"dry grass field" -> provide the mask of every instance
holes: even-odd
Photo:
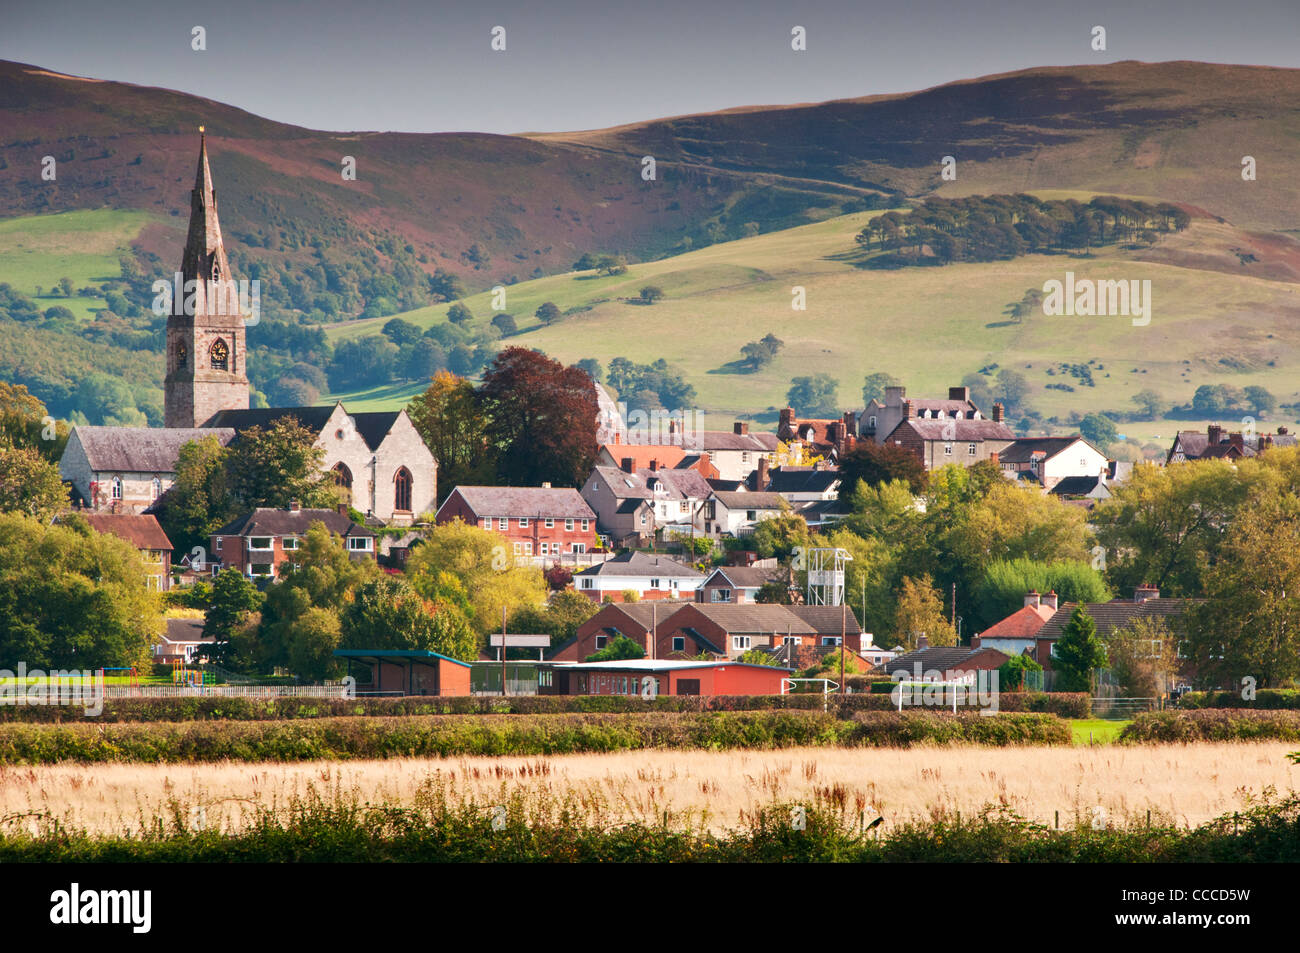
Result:
[[[821,797],[850,811],[882,814],[886,827],[958,811],[970,815],[992,805],[1050,825],[1059,810],[1062,827],[1091,818],[1099,805],[1111,819],[1160,820],[1190,827],[1235,810],[1271,789],[1281,795],[1300,789],[1300,769],[1284,757],[1295,745],[1284,743],[1036,748],[791,749],[776,751],[722,752],[639,751],[634,753],[523,757],[172,766],[114,765],[0,768],[0,824],[31,828],[54,817],[76,828],[105,833],[137,832],[159,817],[195,820],[201,807],[204,826],[239,829],[257,808],[281,809],[297,796],[354,796],[362,802],[411,804],[422,787],[442,785],[453,801],[472,801],[486,808],[516,794],[555,801],[571,796],[593,815],[608,821],[661,819],[667,810],[674,820],[719,831],[738,824],[742,813],[775,800],[790,802]]]

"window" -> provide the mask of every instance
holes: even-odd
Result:
[[[821,646],[839,646],[841,642],[840,636],[829,637],[824,635],[821,639]]]
[[[549,529],[554,528],[555,524],[554,518],[547,518],[544,524],[545,528]]]
[[[976,445],[975,441],[968,444],[968,456],[975,456],[977,451],[976,450]]]
[[[214,341],[209,350],[210,364],[212,369],[224,371],[229,369],[229,358],[230,354],[229,347],[223,339],[219,338]]]
[[[285,537],[282,542],[283,549],[289,551],[295,551],[299,549],[299,540],[295,537]]]
[[[742,463],[747,465],[750,461],[750,452],[742,452]]]
[[[498,530],[504,531],[508,529],[508,518],[504,517],[499,517],[497,523],[498,521]]]
[[[751,636],[732,636],[732,647],[736,650],[748,650],[751,646]]]
[[[687,513],[689,509],[689,505],[687,501],[681,501],[679,504],[679,512],[683,514]]]
[[[640,516],[640,526],[647,526],[647,513],[643,510]]]
[[[944,455],[953,455],[953,444],[949,443],[944,445]]]
[[[162,484],[160,478],[153,478],[151,486],[151,498],[157,500],[161,494],[162,490]]]
[[[544,541],[539,544],[539,554],[544,556],[549,554],[550,550],[550,546],[549,542]]]
[[[183,369],[187,367],[188,359],[188,348],[183,342],[178,344],[176,349],[177,365],[178,369]]]
[[[731,589],[713,589],[710,594],[711,596],[711,601],[719,603],[729,603],[731,600]]]
[[[570,518],[565,520],[565,530],[568,532],[572,532],[574,529],[575,520]]]
[[[589,520],[584,518],[581,522],[582,531],[586,532],[589,531]]]
[[[746,519],[748,522],[752,522],[756,521],[756,510],[746,510]]]
[[[513,552],[516,557],[522,554],[522,543],[517,541],[513,543]]]
[[[273,566],[269,563],[250,563],[248,571],[250,576],[273,576]]]
[[[532,541],[526,541],[523,543],[524,551],[524,555],[529,556],[533,555],[533,545]]]
[[[527,528],[529,524],[529,518],[518,518],[518,524],[520,528]]]
[[[372,547],[372,540],[368,537],[349,537],[347,542],[349,551],[371,551]]]
[[[877,419],[875,415],[869,416],[869,427],[874,430],[877,426]]]
[[[801,637],[787,635],[782,637],[782,645],[800,645],[802,641]]]
[[[410,471],[404,467],[400,467],[394,477],[395,500],[394,510],[404,512],[410,512],[412,508],[412,477]]]
[[[672,637],[672,651],[685,651],[685,637],[681,636]]]
[[[223,537],[218,536],[214,538],[214,549],[219,553],[222,549]]]
[[[347,504],[351,504],[352,498],[353,477],[349,468],[343,462],[339,462],[331,470],[334,484],[340,491],[340,501]]]
[[[250,537],[248,544],[249,550],[255,550],[268,551],[273,549],[273,541],[272,537]]]
[[[595,648],[598,650],[605,648],[608,636],[603,635],[597,635],[595,638]]]
[[[571,547],[571,552],[575,553],[584,554],[586,553],[585,543],[574,543]]]
[[[485,518],[481,520],[482,528],[486,530],[490,530],[492,521],[491,518]]]
[[[123,500],[123,484],[121,478],[114,477],[111,482],[111,498],[114,500]]]
[[[660,589],[660,579],[656,578],[651,578],[649,589]]]
[[[581,588],[586,589],[592,589],[593,587],[594,580],[588,577],[582,579]]]

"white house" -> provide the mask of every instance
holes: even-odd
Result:
[[[1079,435],[1060,437],[1018,438],[999,452],[999,462],[1005,474],[1013,478],[1033,480],[1049,491],[1064,478],[1071,477],[1098,477],[1108,472],[1108,460],[1105,454]]]
[[[628,552],[575,574],[573,580],[574,589],[598,603],[607,600],[621,602],[625,591],[635,591],[639,600],[668,600],[691,599],[705,578],[705,574],[665,556],[656,556],[638,552]]]
[[[790,506],[780,494],[771,492],[715,491],[704,506],[704,532],[714,536],[741,536],[750,535],[757,524],[763,520],[781,516]]]

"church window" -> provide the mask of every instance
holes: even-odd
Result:
[[[352,489],[353,477],[351,472],[345,463],[340,462],[332,468],[332,472],[335,486],[341,490],[341,501],[350,504],[352,499]]]
[[[188,357],[188,353],[187,346],[183,343],[179,343],[176,350],[177,360],[177,367],[182,369],[187,367]]]
[[[111,499],[116,500],[123,500],[123,484],[121,478],[114,477],[111,482]]]
[[[395,510],[409,512],[412,507],[412,478],[410,472],[403,467],[398,469],[394,477],[395,491]]]
[[[224,371],[229,368],[229,348],[223,339],[218,338],[212,345],[210,349],[211,368]]]
[[[161,496],[162,490],[162,484],[161,479],[155,477],[152,481],[152,499],[156,500]]]

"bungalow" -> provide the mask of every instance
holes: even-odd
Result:
[[[650,659],[628,660],[555,665],[548,684],[539,684],[539,694],[640,696],[648,689],[656,695],[782,695],[783,680],[791,674],[790,668],[726,661]]]
[[[696,590],[696,601],[715,604],[724,603],[755,603],[762,587],[770,583],[786,587],[792,584],[790,569],[782,567],[762,568],[758,567],[722,566],[713,570]]]
[[[276,578],[287,561],[291,566],[311,525],[319,521],[333,534],[342,538],[352,560],[377,560],[376,532],[353,521],[347,514],[347,506],[340,503],[337,509],[302,509],[294,502],[284,509],[257,508],[216,530],[211,536],[210,560],[226,568],[235,567],[250,578]]]
[[[213,645],[215,641],[214,636],[204,636],[205,619],[199,618],[167,618],[165,622],[165,628],[160,637],[160,642],[154,645],[152,651],[152,659],[155,664],[172,664],[177,662],[187,665],[194,662],[204,647]]]
[[[623,594],[628,591],[635,592],[639,600],[674,600],[692,597],[705,577],[701,572],[665,556],[650,555],[642,552],[627,552],[574,574],[574,589],[596,602],[623,601]]]
[[[841,607],[767,604],[735,604],[693,603],[684,606],[656,625],[656,657],[694,656],[704,652],[735,659],[750,649],[774,649],[786,645],[797,647],[831,646],[840,644],[842,635],[849,649],[856,652],[860,648],[861,630],[853,613]]]
[[[533,559],[586,553],[589,547],[596,548],[596,515],[574,488],[553,488],[545,482],[541,487],[460,486],[455,488],[438,510],[435,519],[440,526],[458,519],[501,535],[515,558],[529,561]]]
[[[147,583],[150,589],[165,591],[170,589],[172,544],[155,517],[151,515],[123,513],[85,513],[79,514],[95,532],[114,535],[130,543],[139,553],[145,565]]]

